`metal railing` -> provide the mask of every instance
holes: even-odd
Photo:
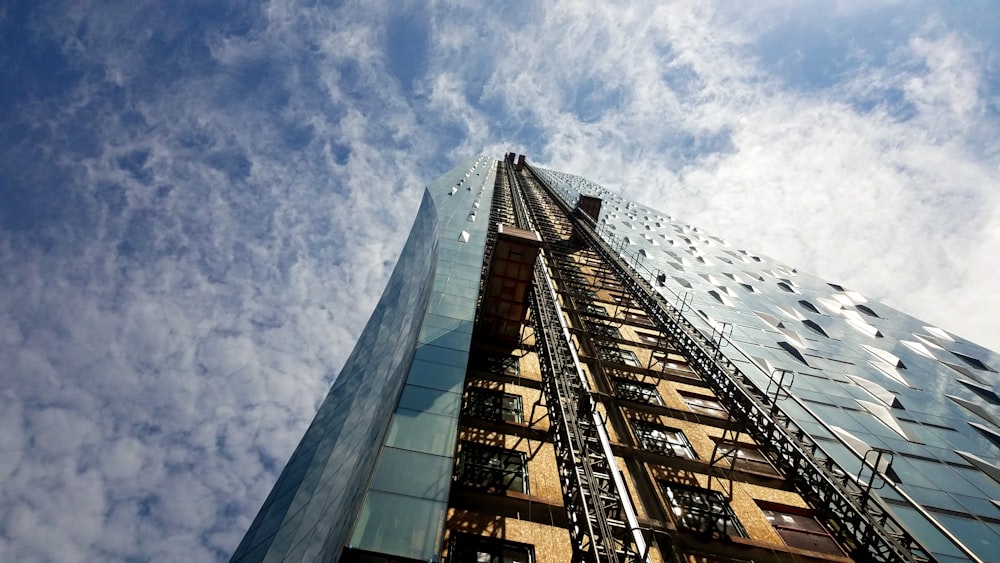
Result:
[[[719,400],[735,418],[743,424],[746,433],[757,442],[782,474],[790,481],[832,533],[850,552],[853,558],[864,561],[921,563],[936,561],[889,512],[886,508],[849,474],[840,469],[812,437],[776,408],[773,401],[721,351],[719,344],[701,332],[661,295],[637,272],[639,257],[635,255],[632,265],[621,252],[617,252],[594,230],[594,221],[576,215],[566,202],[528,165],[526,169],[572,221],[575,229],[616,273],[634,299],[641,304],[661,330],[668,334],[688,360],[689,364],[710,386]]]

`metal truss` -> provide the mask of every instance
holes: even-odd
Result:
[[[587,388],[565,324],[544,258],[535,263],[533,290],[530,297],[530,309],[542,378],[542,388],[551,422],[553,444],[574,553],[573,561],[599,563],[628,563],[648,561],[646,544],[620,474],[615,466],[609,440],[596,411],[596,404]],[[517,227],[533,230],[536,223],[526,204],[513,171],[505,165]],[[554,241],[551,222],[537,221],[544,232],[543,240]]]
[[[758,388],[721,350],[719,343],[701,332],[647,282],[628,262],[597,234],[591,219],[576,215],[569,206],[529,165],[526,169],[573,223],[575,236],[583,238],[609,265],[622,282],[626,290],[652,317],[659,329],[666,333],[688,360],[689,365],[709,384],[718,399],[768,457],[810,505],[816,514],[856,560],[883,563],[919,563],[936,561],[855,477],[844,472],[807,432],[798,426],[775,405],[776,399]]]

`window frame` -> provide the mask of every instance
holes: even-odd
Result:
[[[585,300],[601,300],[598,292],[589,285],[577,285],[566,283],[564,287],[560,287],[560,290],[570,294],[578,299]]]
[[[487,555],[489,563],[532,563],[536,561],[533,545],[494,538],[492,537],[451,531],[448,544],[448,563],[484,563],[482,556]],[[525,559],[510,559],[511,551],[520,551],[519,555],[524,555]]]
[[[592,316],[608,317],[607,309],[604,306],[596,304],[592,302],[583,302],[578,305],[579,312]]]
[[[656,384],[625,378],[616,377],[611,379],[613,384],[616,396],[637,402],[663,406],[664,402]],[[623,387],[627,387],[632,385],[638,389],[623,391]]]
[[[469,386],[466,391],[461,411],[463,415],[499,423],[513,423],[524,424],[523,399],[521,395],[509,393],[499,390],[475,386]],[[508,408],[507,402],[512,399],[516,400],[516,408]]]
[[[639,339],[645,344],[652,347],[657,348],[664,346],[670,341],[667,338],[657,334],[636,330],[635,332]]]
[[[631,297],[615,294],[611,294],[611,300],[615,303],[621,308],[630,308],[634,307],[634,302]]]
[[[757,504],[772,527],[786,545],[793,548],[827,554],[845,556],[845,551],[837,540],[823,524],[808,509],[779,504],[758,499]],[[776,525],[776,518],[769,517],[769,512],[778,515],[791,516],[800,522],[808,522],[812,527],[804,527],[785,522]],[[805,545],[791,538],[816,540],[826,544],[826,548],[814,549],[816,545]],[[790,537],[786,536],[783,531],[789,533]]]
[[[640,360],[634,351],[620,348],[613,345],[597,345],[598,355],[601,360],[627,365],[633,367],[642,367]]]
[[[602,337],[606,338],[621,339],[622,337],[620,330],[614,326],[597,321],[591,320],[583,320],[584,326],[589,335]]]
[[[730,446],[735,446],[737,453],[733,462],[733,468],[742,471],[748,471],[772,476],[781,477],[781,475],[778,471],[761,451],[758,446],[741,442],[726,442],[718,437],[711,437],[716,443],[717,449],[721,452],[723,457],[728,457],[731,451]],[[756,456],[746,454],[753,451]]]
[[[678,390],[678,394],[690,411],[696,414],[727,420],[730,418],[730,414],[726,408],[714,397],[699,394],[684,390]],[[702,404],[692,404],[693,401],[702,402],[710,402],[718,405],[718,409]]]
[[[578,271],[572,270],[562,270],[559,274],[559,278],[568,285],[575,286],[586,286],[590,285],[590,281],[583,274]]]
[[[673,351],[657,349],[652,352],[652,360],[654,365],[658,365],[664,369],[677,369],[681,366],[688,366],[687,358],[680,354]]]
[[[629,311],[626,311],[625,316],[625,321],[643,326],[650,327],[655,326],[649,316],[644,313],[637,313]]]
[[[718,491],[684,485],[664,480],[658,480],[659,488],[667,503],[667,508],[678,528],[696,532],[748,538],[747,532],[723,494]],[[696,500],[699,502],[684,504],[681,500]],[[707,517],[717,515],[723,517],[714,519]],[[714,526],[708,525],[714,522]]]
[[[489,493],[504,494],[508,491],[526,494],[530,493],[527,458],[527,454],[520,451],[469,441],[462,441],[456,459],[456,467],[454,477],[456,483],[465,487]],[[508,478],[503,474],[514,475],[510,482],[503,482]],[[520,479],[521,486],[516,488],[512,486]]]
[[[642,449],[667,456],[695,460],[699,459],[698,455],[682,430],[643,420],[632,418],[630,424],[636,440]],[[653,435],[654,431],[662,433],[662,437]],[[671,435],[676,439],[670,440]]]
[[[482,359],[474,364],[477,370],[496,375],[515,377],[520,377],[520,366],[519,357],[514,355],[483,352],[480,354],[474,353],[473,356],[478,356]]]

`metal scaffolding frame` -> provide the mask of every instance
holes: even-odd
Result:
[[[542,386],[551,422],[553,444],[574,553],[574,561],[626,563],[648,561],[647,543],[613,457],[609,440],[582,372],[560,307],[555,289],[546,267],[543,244],[543,259],[536,261],[530,303],[531,317],[542,376]],[[515,173],[504,164],[517,227],[534,230],[536,222],[524,201]],[[545,232],[550,242],[556,233]]]
[[[593,219],[578,215],[528,164],[525,169],[572,221],[576,236],[582,237],[612,268],[633,298],[650,313],[659,329],[667,334],[688,360],[689,364],[709,385],[730,414],[744,425],[744,430],[793,485],[835,536],[856,560],[892,563],[920,563],[936,561],[889,512],[879,500],[871,496],[869,488],[839,468],[813,438],[781,412],[776,403],[777,396],[771,397],[759,388],[721,351],[720,342],[702,333],[647,282],[621,254],[616,252],[596,231]]]

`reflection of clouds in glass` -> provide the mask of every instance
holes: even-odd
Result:
[[[518,151],[560,170],[585,173],[696,224],[886,300],[977,340],[994,340],[998,298],[991,288],[998,238],[995,184],[996,113],[982,109],[995,86],[982,41],[992,41],[970,9],[931,15],[912,8],[838,5],[831,13],[776,7],[651,6],[628,9],[563,5],[508,13],[512,26],[493,26],[489,9],[428,7],[425,20],[392,24],[392,3],[332,9],[275,4],[267,12],[248,5],[176,6],[109,4],[81,7],[70,4],[41,12],[7,12],[3,24],[23,49],[2,50],[0,66],[15,88],[0,88],[0,178],[0,365],[6,366],[2,441],[0,519],[9,523],[0,551],[22,559],[172,559],[180,549],[197,560],[223,559],[231,552],[368,318],[402,243],[424,184],[470,153]],[[790,61],[824,72],[793,85],[775,59],[748,60],[745,53],[795,41],[769,22],[806,30],[817,17],[833,23]],[[418,69],[400,47],[407,33],[424,41]],[[670,274],[705,264],[678,251]],[[894,22],[874,44],[863,20]],[[955,377],[979,373],[956,357]],[[856,329],[880,336],[867,315]],[[756,269],[752,258],[726,255],[732,262]],[[845,50],[843,36],[867,39]],[[578,37],[594,38],[592,49],[582,48]],[[757,295],[733,288],[741,300]]]

